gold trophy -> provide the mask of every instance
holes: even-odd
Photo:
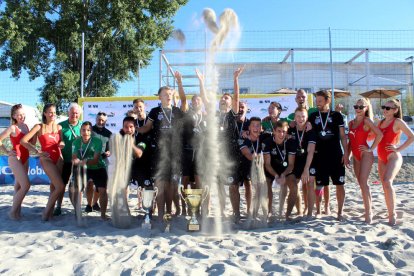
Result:
[[[208,194],[208,190],[209,190],[207,186],[206,185],[204,189],[183,189],[182,186],[179,189],[180,196],[181,196],[186,204],[187,208],[191,210],[191,217],[188,222],[187,227],[187,231],[192,232],[200,231],[201,227],[199,222],[197,218],[197,215],[199,212],[200,207],[202,203],[207,198]],[[205,194],[204,198],[203,194]]]
[[[156,198],[158,191],[157,187],[153,189],[155,190],[149,190],[143,189],[139,186],[139,192],[142,203],[143,208],[145,212],[144,222],[142,224],[142,228],[147,229],[151,229],[151,221],[149,216],[149,212],[150,212],[153,206],[153,202]]]

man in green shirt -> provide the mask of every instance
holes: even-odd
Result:
[[[319,110],[315,107],[308,108],[307,101],[308,97],[307,92],[303,89],[298,89],[296,95],[295,100],[298,106],[296,107],[305,107],[308,111],[308,116],[313,113],[318,111]],[[294,112],[290,114],[289,115],[286,119],[290,125],[290,122],[294,121],[295,112]]]
[[[71,103],[68,110],[68,119],[59,123],[62,128],[62,139],[66,146],[62,149],[62,153],[64,162],[62,172],[62,178],[65,185],[69,182],[70,177],[72,168],[72,143],[76,138],[80,136],[80,130],[82,122],[78,119],[81,115],[82,111],[81,107],[76,103]],[[57,216],[61,214],[61,206],[64,196],[64,192],[58,198],[56,207],[54,211],[54,216]]]
[[[87,121],[82,124],[81,131],[81,137],[74,140],[72,145],[73,151],[72,159],[74,165],[86,166],[87,179],[86,190],[87,195],[90,195],[88,199],[88,204],[84,210],[92,210],[91,204],[93,191],[93,186],[94,184],[99,194],[99,201],[101,206],[100,210],[102,219],[106,220],[106,210],[108,201],[107,190],[107,185],[108,177],[106,168],[106,164],[102,158],[102,142],[97,136],[92,136],[92,124]]]

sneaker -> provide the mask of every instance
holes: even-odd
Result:
[[[62,207],[58,206],[54,209],[53,216],[60,216],[62,213],[61,208]]]
[[[99,205],[97,204],[99,203],[95,203],[92,207],[93,210],[96,211],[101,211],[101,209]]]
[[[88,204],[85,208],[85,212],[88,212],[86,213],[92,212],[92,207],[89,205]]]

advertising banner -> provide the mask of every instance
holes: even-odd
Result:
[[[40,163],[39,157],[29,157],[29,168],[28,173],[31,184],[49,184],[50,180],[45,173]],[[15,180],[12,172],[8,164],[8,156],[0,156],[0,184],[13,184]]]
[[[95,125],[96,115],[99,112],[106,112],[108,119],[106,127],[114,133],[118,132],[122,127],[122,121],[128,111],[133,109],[133,100],[137,97],[104,97],[100,98],[95,97],[81,98],[79,101],[83,108],[83,121],[89,121]],[[291,112],[292,114],[297,106],[295,99],[295,95],[285,94],[278,95],[272,94],[244,94],[239,96],[241,101],[247,102],[248,106],[247,118],[255,116],[262,118],[266,117],[268,114],[268,106],[273,101],[279,102],[283,108],[281,118],[287,117]],[[153,108],[158,106],[160,102],[157,97],[141,97],[145,101],[146,111],[148,112]],[[188,101],[191,106],[191,96],[188,96]],[[217,102],[217,110],[218,108],[218,100]]]

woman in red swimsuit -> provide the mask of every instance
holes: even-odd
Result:
[[[349,122],[349,131],[348,136],[349,140],[348,149],[350,156],[352,152],[353,162],[353,166],[354,172],[361,190],[365,211],[365,222],[369,224],[372,222],[372,199],[369,185],[368,184],[368,178],[374,161],[373,150],[377,147],[383,136],[382,132],[374,124],[372,120],[373,116],[372,107],[368,99],[364,98],[359,98],[354,106],[356,116],[355,119]],[[374,135],[375,139],[371,147],[369,147],[367,142],[370,132]]]
[[[41,163],[44,170],[51,182],[50,189],[51,194],[50,194],[48,202],[42,216],[42,220],[49,220],[53,215],[53,211],[55,203],[60,194],[64,192],[64,185],[61,177],[61,173],[63,162],[61,154],[61,148],[63,148],[64,144],[61,139],[61,126],[56,123],[56,107],[52,104],[46,104],[43,109],[42,118],[42,124],[35,125],[28,134],[25,135],[21,141],[21,144],[27,148],[32,150],[39,154]],[[41,146],[41,151],[37,150],[34,146],[27,142],[34,137],[37,137]]]
[[[17,220],[21,218],[21,205],[24,198],[30,188],[30,184],[28,176],[28,162],[29,154],[28,150],[20,145],[20,141],[23,136],[29,132],[28,126],[25,123],[25,114],[21,104],[17,104],[11,107],[11,115],[12,125],[0,134],[0,146],[8,155],[8,163],[15,178],[13,202],[11,209],[9,213],[9,217],[14,220]],[[13,148],[9,150],[1,143],[6,137],[10,137]]]
[[[401,105],[397,100],[389,100],[381,107],[383,111],[384,119],[379,122],[378,126],[383,134],[383,138],[378,145],[378,171],[383,188],[389,217],[389,225],[396,225],[396,216],[395,207],[396,195],[392,184],[402,165],[403,160],[400,152],[406,148],[412,143],[414,142],[414,133],[401,118],[402,118]],[[407,136],[407,140],[402,145],[398,145],[401,133],[403,133]]]

